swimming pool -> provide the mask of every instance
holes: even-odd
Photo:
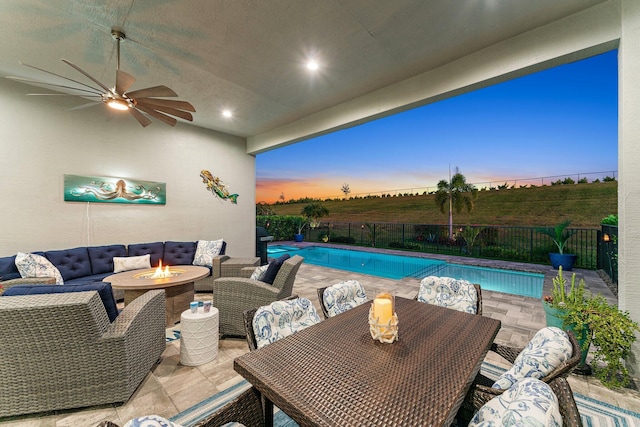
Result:
[[[304,257],[306,263],[394,279],[400,279],[406,277],[412,277],[420,279],[430,275],[452,277],[480,284],[483,289],[505,293],[536,298],[541,298],[544,276],[540,274],[454,264],[450,264],[444,261],[422,258],[316,246],[302,248],[280,245],[274,245],[267,248],[269,256],[276,257],[286,253],[291,255],[298,254]]]

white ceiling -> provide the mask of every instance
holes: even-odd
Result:
[[[496,43],[605,1],[599,0],[213,0],[1,0],[0,5],[0,27],[4,30],[0,42],[0,76],[21,76],[51,82],[50,76],[20,65],[19,61],[68,77],[86,82],[83,76],[59,60],[66,58],[109,86],[115,83],[115,43],[110,34],[113,26],[123,30],[128,38],[121,46],[121,69],[135,76],[137,81],[130,90],[163,84],[175,90],[181,99],[195,105],[194,125],[244,137],[252,137],[442,65]],[[315,57],[322,67],[316,74],[309,73],[303,66],[308,57]],[[233,120],[224,119],[220,113],[225,107],[235,111]],[[25,84],[25,93],[44,91]],[[154,120],[153,126],[167,126]],[[77,105],[85,104],[86,100],[78,99]],[[70,105],[63,101],[61,109]]]

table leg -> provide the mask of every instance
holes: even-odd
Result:
[[[274,406],[272,402],[268,399],[263,396],[264,410],[265,427],[273,427],[274,425],[274,413],[273,408]]]

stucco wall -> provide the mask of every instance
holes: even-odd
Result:
[[[156,120],[146,128],[142,128],[133,118],[109,111],[102,105],[71,111],[69,107],[85,103],[69,97],[27,97],[24,93],[42,90],[0,78],[0,189],[2,217],[0,224],[0,257],[22,251],[60,249],[78,246],[175,240],[224,239],[228,242],[228,254],[239,256],[252,256],[255,249],[255,157],[246,153],[246,143],[244,139],[180,123],[173,128]],[[120,177],[166,183],[167,205],[144,205],[65,202],[63,198],[63,174]],[[201,169],[207,169],[224,181],[232,192],[240,195],[236,204],[216,198],[206,188],[199,176]]]

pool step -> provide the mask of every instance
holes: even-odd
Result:
[[[437,276],[441,273],[447,268],[448,264],[444,261],[441,263],[434,264],[423,268],[417,271],[409,276],[414,278],[421,279],[425,277],[434,275]]]

